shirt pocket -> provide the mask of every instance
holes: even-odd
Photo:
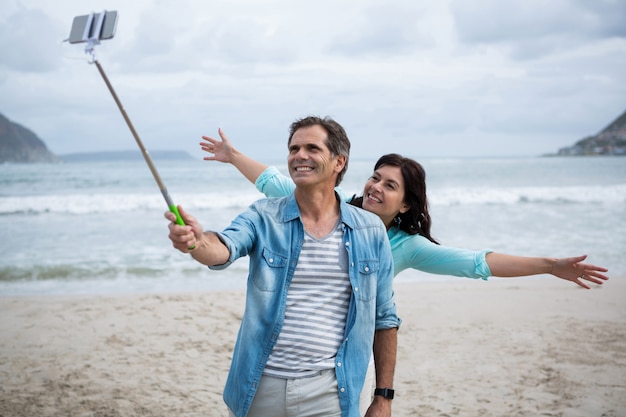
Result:
[[[375,260],[364,260],[358,262],[358,280],[357,285],[354,290],[357,299],[364,301],[371,301],[376,297],[377,289],[377,280],[379,268],[379,261]]]
[[[288,257],[266,248],[264,248],[261,255],[260,264],[258,269],[251,278],[252,283],[259,289],[263,291],[276,291],[281,289],[284,282],[285,270],[288,264]]]

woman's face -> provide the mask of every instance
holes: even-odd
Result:
[[[391,227],[393,223],[393,219],[400,213],[406,212],[410,207],[404,202],[405,188],[404,180],[399,167],[383,165],[376,170],[368,180],[365,185],[363,193],[363,209],[367,210],[376,214],[382,219],[387,228]]]

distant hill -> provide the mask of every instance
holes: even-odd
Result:
[[[625,112],[598,134],[581,139],[572,146],[559,149],[558,154],[560,156],[604,155],[618,155],[622,156],[626,155],[626,112]]]
[[[23,126],[13,122],[0,113],[0,163],[21,163],[84,162],[107,161],[138,161],[143,160],[143,155],[139,149],[132,151],[109,151],[82,153],[75,153],[58,156],[49,151],[44,143],[35,133]],[[151,158],[161,160],[190,160],[194,158],[186,152],[180,151],[163,150],[159,151],[149,151]]]
[[[22,126],[7,119],[4,115],[0,114],[0,163],[4,163],[8,162],[19,163],[50,162],[60,162],[59,158],[48,150],[44,142],[32,131]]]
[[[81,153],[64,154],[60,156],[63,162],[73,163],[74,162],[87,162],[110,161],[140,161],[144,159],[142,152],[138,149],[133,151],[109,151]],[[186,152],[182,151],[173,151],[162,150],[158,151],[148,151],[152,160],[191,160],[194,158]]]

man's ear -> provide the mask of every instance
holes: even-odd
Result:
[[[336,167],[335,165],[336,172],[341,172],[345,166],[346,165],[346,161],[347,159],[345,155],[338,155],[336,159]]]

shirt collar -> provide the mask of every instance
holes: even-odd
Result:
[[[284,222],[288,222],[300,217],[300,213],[298,205],[293,192],[287,198],[283,213],[282,218]],[[347,226],[353,229],[355,227],[356,221],[355,217],[353,212],[349,206],[349,204],[341,200],[340,196],[335,192],[335,195],[340,204],[340,221],[344,223]]]

